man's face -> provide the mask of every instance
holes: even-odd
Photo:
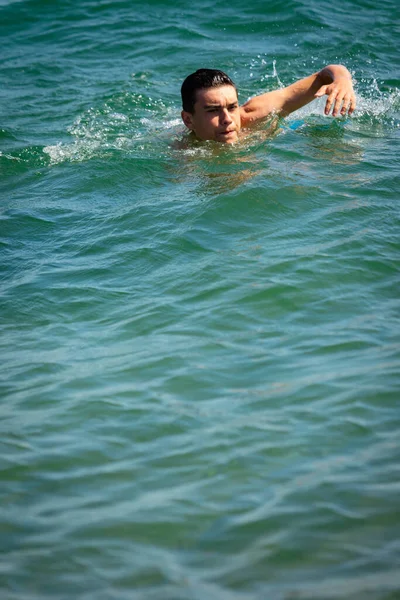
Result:
[[[240,110],[236,91],[234,87],[230,85],[225,85],[220,87],[197,90],[196,101],[193,114],[182,110],[182,118],[186,126],[195,133],[198,138],[202,140],[212,140],[225,143],[233,143],[237,141],[241,125]]]

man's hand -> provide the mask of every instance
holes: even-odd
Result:
[[[354,112],[356,105],[356,100],[350,73],[343,67],[339,65],[333,65],[322,70],[319,75],[322,78],[326,77],[331,78],[332,82],[321,86],[315,94],[316,98],[327,95],[328,97],[325,107],[325,114],[328,115],[332,108],[332,116],[336,117],[340,113],[343,117],[347,112],[350,116]]]

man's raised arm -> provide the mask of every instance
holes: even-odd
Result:
[[[350,114],[354,111],[356,104],[355,94],[353,88],[351,76],[347,68],[341,65],[330,65],[315,73],[284,88],[263,94],[250,99],[241,108],[241,119],[244,126],[260,120],[272,114],[285,116],[307,104],[316,98],[326,95],[328,96],[325,107],[325,114],[328,115],[332,109],[332,116]]]

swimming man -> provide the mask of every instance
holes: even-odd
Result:
[[[325,107],[325,115],[329,114],[332,109],[332,116],[350,114],[354,111],[356,104],[351,75],[343,65],[329,65],[321,70],[284,88],[269,92],[253,97],[243,105],[239,106],[236,85],[223,71],[211,69],[200,69],[186,78],[181,89],[183,110],[181,114],[185,126],[200,140],[211,140],[231,144],[237,142],[241,127],[248,127],[273,115],[286,116],[317,98],[326,95],[328,96]]]

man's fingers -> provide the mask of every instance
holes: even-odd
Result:
[[[341,104],[342,106],[343,96],[344,98],[343,94],[338,94],[335,99],[334,107],[332,113],[332,114],[335,118],[338,114],[340,110]]]
[[[343,99],[343,104],[340,112],[342,116],[343,115],[347,113],[350,115],[354,112],[356,106],[356,102],[355,95],[353,94],[346,94]]]
[[[336,94],[334,91],[330,93],[326,102],[325,109],[325,113],[327,116],[330,112],[331,108],[336,96]]]
[[[346,114],[349,110],[350,105],[351,101],[351,97],[349,95],[345,95],[343,99],[343,102],[342,107],[340,112],[342,116]]]
[[[315,95],[316,97],[320,97],[326,94],[328,96],[325,107],[325,115],[329,115],[332,109],[332,116],[345,115],[347,112],[350,116],[354,112],[356,105],[355,95],[353,90],[346,90],[342,87],[338,89],[338,87],[331,84],[322,86]]]
[[[356,99],[354,94],[353,94],[350,101],[350,108],[349,106],[348,114],[351,115],[354,111],[356,107]]]
[[[332,116],[345,115],[346,113],[351,114],[354,112],[356,106],[356,102],[354,94],[331,94],[328,98],[325,109],[325,114],[329,114],[329,113],[332,108]]]

